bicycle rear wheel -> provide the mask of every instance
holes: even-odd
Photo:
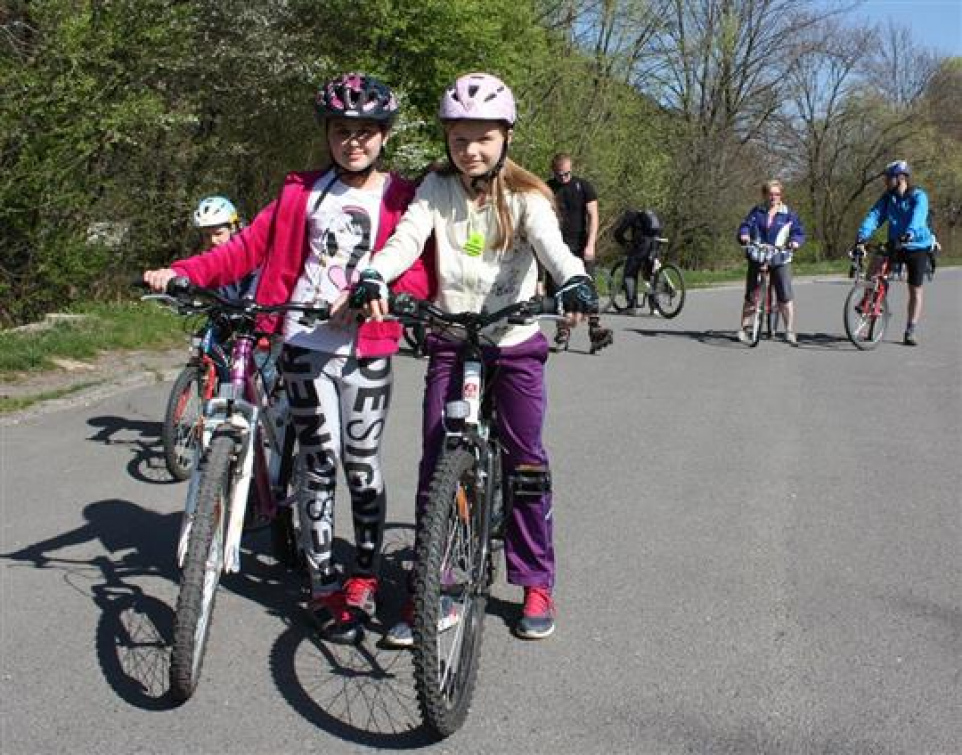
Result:
[[[170,669],[170,691],[175,700],[184,701],[190,698],[198,684],[209,634],[216,593],[222,571],[224,556],[224,541],[231,488],[231,466],[236,440],[231,433],[218,433],[213,438],[201,462],[196,508],[190,531],[176,606]]]
[[[200,439],[199,434],[201,430],[200,420],[203,412],[204,382],[205,378],[203,369],[200,365],[192,363],[187,365],[178,376],[173,384],[166,408],[161,433],[165,462],[168,470],[175,479],[182,481],[189,478],[194,466],[195,448]]]
[[[431,486],[428,502],[419,523],[415,572],[414,655],[414,674],[420,707],[425,724],[441,737],[449,736],[462,725],[468,713],[476,681],[488,584],[488,567],[481,532],[478,501],[483,500],[483,493],[478,490],[474,454],[461,447],[445,454],[438,464]]]
[[[878,283],[863,280],[856,283],[850,291],[845,301],[843,314],[845,331],[848,338],[859,350],[870,350],[875,348],[882,339],[887,327],[889,316],[887,301],[887,285],[883,280]]]
[[[673,264],[669,263],[662,265],[655,274],[651,292],[649,296],[654,308],[664,317],[670,319],[678,315],[684,304],[686,293],[686,288],[684,278],[680,268]]]

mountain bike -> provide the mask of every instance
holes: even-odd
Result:
[[[200,457],[191,476],[177,549],[177,561],[182,570],[176,607],[170,670],[170,692],[176,701],[188,700],[198,684],[209,634],[217,588],[222,574],[240,571],[240,543],[248,505],[254,505],[262,519],[271,523],[275,556],[288,563],[297,558],[296,518],[286,494],[293,475],[293,447],[296,435],[287,420],[286,395],[276,387],[268,394],[254,360],[257,315],[298,311],[308,324],[328,318],[328,305],[285,304],[266,306],[247,300],[230,300],[209,289],[197,288],[181,277],[169,282],[166,295],[144,297],[170,301],[180,308],[201,311],[212,308],[233,318],[233,336],[228,380],[221,383],[219,393],[204,404],[203,432],[196,452]]]
[[[208,308],[205,313],[207,317],[205,324],[191,339],[191,357],[174,382],[167,402],[161,433],[162,445],[167,469],[174,479],[182,481],[190,477],[196,458],[195,450],[203,431],[203,404],[217,394],[220,383],[229,377],[229,357],[223,345],[229,342],[231,329],[229,317]]]
[[[446,404],[443,414],[444,446],[430,485],[428,499],[417,526],[414,577],[414,673],[420,709],[426,725],[441,737],[449,736],[463,724],[470,706],[477,675],[486,601],[497,573],[498,547],[511,498],[504,495],[501,467],[501,448],[496,429],[497,408],[492,396],[484,391],[487,380],[482,351],[483,329],[502,320],[517,324],[539,319],[560,319],[555,298],[546,298],[520,302],[494,312],[447,313],[432,304],[401,294],[392,300],[392,314],[450,331],[456,329],[463,340],[458,359],[463,375],[461,397]]]
[[[857,245],[848,251],[852,262],[854,283],[845,300],[843,312],[844,327],[848,339],[860,350],[873,350],[882,339],[887,328],[890,315],[887,299],[891,276],[900,248],[890,244]],[[864,260],[867,254],[877,255],[879,261],[874,274],[867,278],[864,273]]]
[[[779,313],[774,290],[771,284],[771,268],[790,263],[793,250],[763,243],[751,243],[744,247],[747,258],[759,265],[759,285],[755,295],[750,324],[748,330],[749,338],[748,345],[753,348],[757,346],[764,330],[770,340],[779,328]]]
[[[640,276],[639,285],[644,284],[644,290],[637,290],[637,300],[647,303],[651,313],[657,313],[668,319],[675,317],[680,313],[685,301],[686,289],[684,277],[680,268],[672,263],[662,263],[660,259],[660,247],[669,241],[663,238],[656,238],[654,247],[651,254],[650,268],[651,272],[648,276]],[[604,277],[604,281],[599,281],[599,287],[608,292],[610,307],[619,313],[629,309],[629,298],[624,278],[624,274],[627,258],[619,261],[608,271],[601,271],[600,276]]]

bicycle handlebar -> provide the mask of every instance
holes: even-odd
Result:
[[[786,247],[781,247],[770,244],[758,242],[752,242],[742,247],[748,259],[759,264],[768,264],[776,266],[791,262],[793,254],[793,249]]]
[[[848,256],[853,260],[857,257],[862,257],[867,253],[882,255],[887,255],[906,250],[902,239],[896,241],[856,243],[848,252]]]
[[[290,312],[301,312],[307,321],[321,321],[329,319],[330,313],[329,305],[325,302],[310,305],[299,303],[288,303],[272,305],[261,305],[250,299],[231,299],[223,296],[216,290],[193,285],[186,277],[175,277],[168,282],[164,294],[149,294],[141,298],[148,300],[156,300],[172,304],[189,311],[206,312],[213,308],[228,314],[235,314],[250,317],[261,314],[276,314]],[[148,287],[144,282],[138,282],[143,287]]]
[[[403,293],[392,296],[389,301],[390,312],[398,318],[407,318],[426,324],[434,322],[445,325],[455,325],[476,333],[497,322],[506,319],[513,324],[521,324],[540,319],[563,319],[558,303],[554,297],[535,297],[529,300],[514,303],[493,312],[467,312],[451,313],[443,311],[433,303]]]

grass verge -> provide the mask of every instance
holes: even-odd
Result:
[[[40,402],[61,398],[73,394],[102,383],[104,381],[89,381],[75,384],[65,388],[37,393],[26,396],[12,397],[0,396],[0,414],[5,414],[20,411]]]
[[[64,358],[83,360],[90,359],[105,351],[152,350],[172,347],[184,343],[186,334],[191,330],[192,321],[150,302],[119,302],[115,303],[85,303],[71,308],[70,313],[87,315],[81,320],[59,323],[54,327],[34,331],[10,330],[0,332],[0,380],[11,380],[22,374],[55,368],[54,358]]]

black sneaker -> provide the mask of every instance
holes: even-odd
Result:
[[[918,346],[918,340],[914,330],[906,330],[904,334],[903,340],[903,344],[909,346]]]
[[[569,346],[570,336],[570,330],[567,328],[559,327],[556,332],[554,339],[555,351],[567,351]]]

